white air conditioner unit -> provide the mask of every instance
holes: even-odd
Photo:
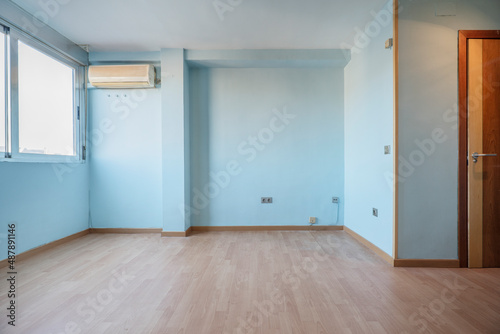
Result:
[[[89,66],[88,77],[91,85],[97,88],[153,88],[155,85],[155,81],[156,75],[154,65],[144,64],[146,65],[109,65]]]

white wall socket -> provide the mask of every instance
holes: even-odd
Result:
[[[309,223],[312,224],[316,224],[316,217],[310,217],[309,219]]]

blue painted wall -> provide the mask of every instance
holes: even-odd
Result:
[[[345,70],[345,144],[344,139],[344,69],[195,69],[190,75],[190,108],[192,113],[190,122],[192,225],[306,225],[308,216],[317,216],[319,224],[333,224],[336,220],[336,206],[331,203],[331,196],[341,197],[339,224],[343,224],[343,205],[345,204],[345,224],[388,253],[392,255],[392,190],[385,177],[392,172],[392,156],[383,156],[383,146],[392,143],[392,52],[383,49],[383,42],[392,35],[390,24],[371,32],[370,43],[359,39],[351,62]],[[149,90],[144,100],[139,91],[131,103],[128,91],[90,91],[91,130],[90,164],[71,165],[0,163],[0,258],[6,258],[6,226],[10,221],[18,224],[18,253],[87,229],[90,210],[93,227],[163,227],[163,188],[168,191],[168,185],[162,184],[162,113],[164,109],[159,90]],[[421,1],[403,0],[400,18],[400,158],[408,160],[419,148],[415,141],[426,140],[434,129],[443,129],[447,139],[420,165],[414,168],[401,185],[399,201],[399,258],[457,258],[457,150],[458,136],[453,112],[457,99],[457,29],[500,29],[500,4],[493,0],[463,0],[457,2],[456,16],[435,17],[436,0]],[[135,56],[128,54],[112,54],[101,61],[127,60],[132,62]],[[273,196],[273,205],[260,205],[260,196]],[[378,207],[380,216],[377,220],[371,216],[371,207]],[[294,118],[287,119],[283,114],[285,108]]]
[[[7,225],[14,222],[17,226],[16,238],[17,242],[17,254],[87,229],[89,213],[89,171],[88,164],[49,164],[27,163],[9,163],[5,162],[0,164],[0,259],[7,259]]]
[[[438,0],[419,1],[401,0],[400,26],[400,92],[399,131],[400,159],[406,161],[404,168],[400,167],[401,180],[399,198],[399,257],[405,259],[458,259],[458,228],[457,216],[458,206],[458,186],[457,182],[458,166],[457,88],[458,30],[500,30],[500,2],[495,0],[468,0],[456,1],[456,16],[435,16],[436,6],[442,2]],[[433,141],[432,134],[435,130],[443,133],[438,137],[444,139],[429,145],[424,151],[419,143]]]
[[[91,89],[89,93],[90,123],[90,153],[89,157],[90,167],[90,186],[91,226],[95,228],[159,228],[163,226],[162,220],[161,119],[161,95],[159,89],[115,90],[105,90]]]
[[[332,203],[332,196],[339,196],[343,204],[344,184],[344,174],[343,67],[323,69],[191,69],[191,111],[192,211],[191,222],[195,226],[276,225],[307,225],[310,216],[317,216],[319,225],[343,224],[342,204],[340,204],[340,216],[337,221],[337,205]],[[274,203],[264,205],[260,203],[260,197],[273,197]]]
[[[363,36],[358,33],[353,42],[352,59],[345,70],[345,225],[377,246],[388,254],[393,255],[393,186],[391,181],[393,172],[393,155],[384,155],[384,145],[393,145],[393,52],[384,48],[385,41],[393,36],[392,3],[391,1],[363,31],[379,32]],[[373,217],[372,208],[378,208],[379,217]]]

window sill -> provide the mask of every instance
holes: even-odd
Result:
[[[0,158],[0,163],[30,163],[59,164],[76,165],[81,164],[85,164],[86,160],[77,159],[74,157],[68,157],[52,156],[47,157],[30,157],[22,158],[24,157],[4,158]]]

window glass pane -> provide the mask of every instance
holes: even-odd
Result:
[[[74,118],[73,114],[74,102],[74,69],[46,55],[19,41],[18,46],[19,90],[19,153],[27,153],[57,155],[74,155]]]
[[[4,33],[0,32],[0,152],[5,152],[5,115],[6,111],[5,104],[5,79],[6,81],[5,74],[5,38],[6,38]],[[4,29],[1,26],[0,29]]]

